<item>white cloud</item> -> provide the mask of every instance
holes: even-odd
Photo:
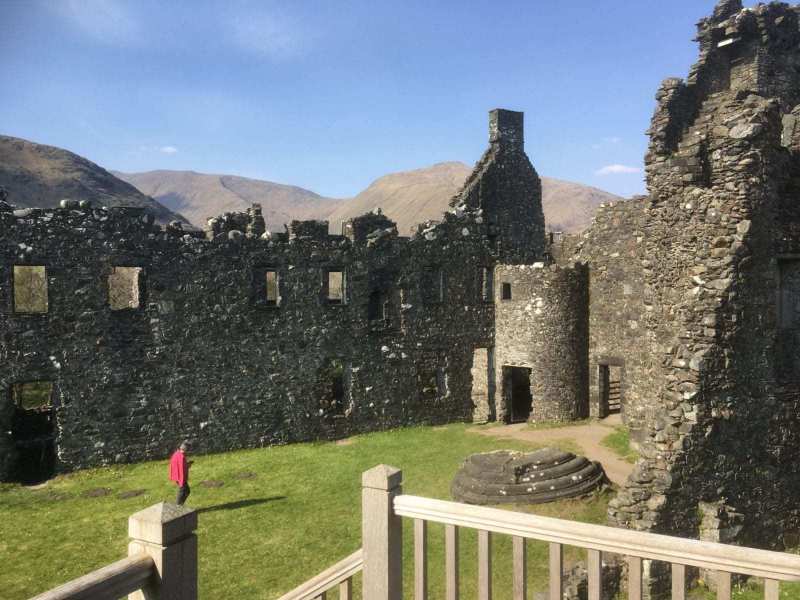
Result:
[[[621,174],[627,174],[640,173],[641,169],[637,167],[633,167],[620,164],[612,164],[603,167],[596,171],[595,170],[595,175],[602,176]]]
[[[303,52],[308,40],[298,27],[277,16],[261,12],[253,14],[240,14],[229,21],[231,41],[240,48],[250,53],[274,60],[279,60],[293,57]]]
[[[166,154],[174,154],[178,153],[178,149],[176,147],[168,145],[169,146],[163,146],[159,148],[159,152]]]
[[[122,3],[118,0],[64,0],[60,2],[48,3],[54,9],[65,19],[88,36],[101,43],[115,45],[129,45],[141,37],[142,26],[129,9],[130,5]]]
[[[603,141],[610,144],[618,144],[622,141],[620,137],[612,136],[614,137],[609,137],[603,138]]]

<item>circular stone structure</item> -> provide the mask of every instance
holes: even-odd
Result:
[[[473,504],[525,503],[536,504],[585,495],[600,487],[607,479],[600,463],[590,461],[585,457],[551,448],[544,448],[528,453],[503,450],[469,456],[456,474],[451,487],[452,496],[457,501]]]

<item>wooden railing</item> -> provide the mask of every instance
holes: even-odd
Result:
[[[115,600],[127,595],[130,600],[197,600],[197,539],[193,532],[197,526],[197,514],[194,510],[172,504],[161,503],[129,516],[129,556],[39,595],[31,600]]]
[[[280,597],[279,600],[326,600],[328,592],[338,586],[339,600],[352,600],[353,588],[353,577],[362,570],[363,562],[363,553],[360,549],[290,592]]]
[[[155,563],[150,555],[138,554],[111,564],[37,596],[32,600],[86,600],[106,598],[117,599],[137,591],[148,584],[154,573]]]
[[[615,528],[401,494],[402,471],[381,464],[363,474],[362,507],[363,522],[362,541],[364,554],[363,597],[370,600],[400,600],[402,596],[402,517],[414,519],[414,600],[427,600],[428,577],[427,538],[428,523],[439,523],[445,526],[445,583],[447,600],[459,600],[458,540],[460,527],[478,530],[478,600],[492,600],[492,534],[512,535],[513,544],[512,575],[514,600],[523,600],[527,597],[526,582],[526,540],[532,539],[549,542],[549,593],[551,600],[561,600],[563,592],[563,545],[585,548],[588,554],[588,600],[600,600],[602,584],[602,552],[625,556],[629,565],[628,595],[631,600],[642,599],[642,560],[663,561],[672,565],[672,599],[683,600],[686,596],[686,566],[717,571],[717,596],[718,600],[731,600],[731,575],[735,573],[764,578],[765,600],[779,600],[779,581],[800,581],[800,556],[782,553]]]

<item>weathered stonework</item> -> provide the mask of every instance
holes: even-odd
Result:
[[[700,58],[686,81],[666,79],[657,95],[658,104],[650,130],[651,142],[646,161],[649,192],[644,211],[643,300],[646,353],[650,355],[635,386],[642,417],[641,459],[625,487],[609,507],[611,524],[690,537],[716,537],[709,532],[721,519],[706,519],[707,506],[724,506],[726,515],[736,514],[736,528],[725,527],[725,541],[781,549],[785,536],[800,526],[800,424],[798,420],[800,371],[796,369],[798,322],[796,315],[799,288],[795,275],[800,243],[797,197],[800,168],[795,122],[800,96],[800,7],[775,2],[744,10],[739,0],[720,1],[713,16],[698,23]],[[655,595],[668,589],[668,571],[653,565],[648,574]]]
[[[592,416],[604,417],[609,413],[604,403],[601,377],[604,366],[619,369],[621,411],[624,422],[631,430],[634,440],[642,434],[649,406],[640,393],[640,385],[646,374],[644,367],[651,359],[644,340],[643,276],[641,262],[644,257],[644,220],[645,198],[637,198],[626,201],[602,205],[598,208],[590,228],[579,236],[571,236],[563,241],[557,253],[569,256],[570,261],[580,261],[590,266],[589,353],[589,374],[590,404]]]
[[[7,204],[0,205],[0,389],[10,390],[23,381],[52,381],[55,446],[60,470],[167,456],[179,440],[189,439],[197,453],[346,435],[399,425],[471,420],[476,399],[487,407],[494,405],[495,302],[491,290],[494,272],[504,263],[523,264],[546,259],[540,182],[522,147],[522,113],[492,111],[490,119],[490,147],[441,223],[427,223],[411,238],[398,237],[394,223],[381,214],[367,214],[348,223],[342,235],[328,235],[326,222],[292,222],[284,234],[267,233],[259,207],[210,219],[206,233],[184,232],[178,222],[161,229],[139,209],[89,207],[87,202],[64,201],[62,208],[15,210]],[[14,266],[45,266],[48,300],[46,313],[20,313],[14,302]],[[0,478],[14,475],[21,413],[10,392],[0,397]],[[544,394],[540,401],[556,403],[553,418],[585,412],[578,390],[567,400]],[[531,298],[572,282],[553,273],[553,284],[541,276],[542,291],[526,289]],[[550,369],[577,345],[552,350]],[[547,324],[530,332],[568,331],[570,324]],[[554,307],[547,318],[573,320],[570,312]],[[110,293],[109,280],[124,286]]]
[[[575,420],[588,417],[588,333],[589,329],[588,268],[579,262],[569,268],[541,262],[528,265],[498,265],[495,270],[495,377],[500,393],[496,395],[496,415],[498,420],[520,420],[512,411],[514,387],[509,381],[511,368],[521,368],[527,371],[530,394],[530,413],[522,418],[535,422]],[[504,289],[511,297],[504,298]]]

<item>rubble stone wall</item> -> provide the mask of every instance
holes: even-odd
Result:
[[[649,360],[645,339],[642,265],[644,242],[644,218],[645,198],[637,198],[601,205],[597,211],[591,225],[572,245],[571,261],[578,261],[588,264],[590,273],[589,378],[591,412],[593,416],[606,416],[601,409],[599,373],[600,365],[611,365],[621,368],[621,410],[624,423],[631,429],[633,439],[638,438],[643,429],[649,405],[640,393],[640,384],[645,378],[644,366]]]
[[[722,0],[712,16],[698,24],[701,56],[687,80],[666,79],[657,96],[658,104],[650,130],[651,144],[646,160],[649,195],[645,208],[643,265],[646,338],[652,359],[639,386],[640,397],[649,404],[640,459],[626,486],[608,507],[611,524],[690,537],[705,536],[753,546],[783,548],[786,535],[798,528],[800,465],[797,379],[779,347],[797,331],[797,322],[784,316],[779,297],[795,297],[791,285],[781,290],[781,271],[791,272],[788,262],[798,249],[796,197],[798,156],[786,134],[787,117],[794,113],[800,89],[798,9],[779,2],[744,10],[739,0]],[[668,573],[654,566],[648,575],[656,596],[668,590]],[[736,519],[702,519],[708,505]],[[712,532],[713,523],[736,522],[736,530]]]
[[[531,265],[498,265],[495,271],[495,379],[497,383],[496,406],[497,421],[510,418],[509,396],[511,391],[503,373],[504,367],[522,367],[530,369],[531,412],[529,420],[533,422],[574,420],[589,417],[588,380],[588,349],[589,329],[588,266],[578,263],[570,267],[535,263]],[[504,299],[504,285],[510,293],[510,298]]]
[[[329,235],[326,222],[292,222],[284,235],[267,233],[259,207],[210,219],[205,234],[184,232],[178,223],[161,229],[139,209],[91,207],[87,202],[64,201],[61,208],[19,210],[0,202],[0,478],[9,477],[15,463],[12,385],[28,381],[53,381],[59,470],[164,457],[183,439],[189,439],[197,453],[313,439],[341,437],[357,432],[417,423],[434,423],[472,419],[474,391],[492,405],[494,386],[489,368],[494,345],[494,305],[490,289],[493,270],[500,261],[542,261],[545,247],[540,182],[522,147],[522,114],[499,110],[490,113],[490,147],[441,222],[423,224],[412,238],[398,237],[395,225],[382,214],[368,214],[349,222],[342,235]],[[47,279],[48,312],[24,314],[14,309],[14,265],[45,266]],[[115,267],[137,267],[113,278],[129,287],[138,274],[140,305],[114,311],[109,302],[109,280]],[[475,349],[483,349],[486,375],[472,385]]]

